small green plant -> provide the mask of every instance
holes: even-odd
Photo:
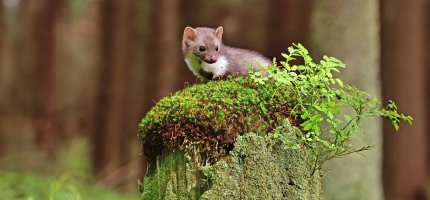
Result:
[[[286,61],[280,61],[280,67],[274,59],[273,65],[267,67],[259,66],[267,72],[267,76],[262,76],[262,72],[254,72],[250,71],[250,77],[258,87],[264,90],[274,83],[276,86],[272,96],[278,95],[278,91],[283,91],[284,98],[289,99],[289,103],[292,108],[291,114],[301,119],[300,129],[305,133],[301,139],[303,144],[297,144],[293,145],[289,142],[279,133],[275,131],[273,135],[289,148],[296,147],[303,145],[310,147],[315,155],[315,169],[323,164],[327,160],[352,153],[370,149],[371,145],[358,148],[352,146],[350,142],[357,133],[364,133],[360,125],[362,120],[381,116],[390,119],[395,129],[398,130],[400,121],[405,121],[411,124],[413,119],[409,116],[397,112],[397,107],[394,101],[390,100],[386,106],[382,107],[377,99],[353,86],[345,84],[342,80],[334,77],[332,73],[339,73],[341,68],[345,68],[345,64],[341,61],[333,57],[325,56],[319,63],[315,63],[310,56],[308,51],[300,44],[295,44],[288,48],[288,53],[282,54]],[[304,64],[290,64],[293,60],[299,60]],[[344,112],[353,109],[353,115],[344,114]]]

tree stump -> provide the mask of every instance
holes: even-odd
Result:
[[[285,139],[291,144],[296,144],[302,133],[296,127],[300,121],[290,115],[287,98],[274,86],[268,84],[265,90],[256,90],[254,83],[247,78],[240,77],[217,81],[191,86],[159,101],[142,121],[139,127],[139,135],[144,147],[144,152],[148,159],[148,171],[144,178],[139,182],[139,188],[143,199],[283,199],[322,199],[321,179],[320,172],[314,167],[315,159],[305,146],[297,146],[290,148],[272,135],[274,131],[282,132]]]

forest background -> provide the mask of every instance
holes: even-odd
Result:
[[[318,60],[325,54],[339,58],[349,65],[340,76],[347,82],[380,98],[385,104],[390,98],[397,103],[401,112],[412,115],[415,120],[413,126],[404,125],[397,134],[383,119],[365,122],[366,134],[354,142],[376,145],[371,151],[331,161],[325,166],[324,185],[326,199],[352,200],[357,199],[427,199],[430,195],[430,145],[429,127],[424,125],[430,122],[430,107],[427,102],[430,97],[430,0],[238,0],[203,1],[196,0],[1,0],[0,5],[0,195],[9,194],[11,199],[26,196],[48,195],[55,191],[53,185],[79,180],[78,194],[90,194],[94,184],[106,189],[93,189],[102,194],[106,190],[114,193],[109,198],[123,198],[138,199],[136,181],[145,174],[146,164],[141,145],[136,136],[139,121],[157,100],[189,85],[200,83],[186,66],[180,49],[183,29],[187,26],[224,27],[224,42],[231,46],[255,50],[270,58],[278,57],[293,43],[301,43],[310,50],[312,56]]]

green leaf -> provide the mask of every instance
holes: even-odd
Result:
[[[305,113],[301,115],[301,118],[304,119],[308,119],[309,118],[309,114],[307,113]]]
[[[298,69],[297,65],[293,65],[291,68],[291,70],[296,71]],[[292,73],[292,72],[291,71],[291,73]]]
[[[281,56],[285,58],[288,58],[289,57],[288,54],[282,53],[281,52]]]
[[[339,86],[343,88],[344,86],[343,82],[341,82],[343,81],[339,79],[335,79]]]
[[[310,130],[314,125],[314,124],[310,122],[305,125],[304,126],[303,130],[306,131]]]
[[[298,65],[297,67],[297,71],[298,70],[302,71],[306,69],[307,68],[303,65]]]

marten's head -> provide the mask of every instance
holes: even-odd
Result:
[[[207,63],[211,64],[216,62],[219,56],[219,52],[221,51],[222,45],[222,41],[223,27],[219,27],[215,30],[210,28],[200,27],[195,28],[187,27],[184,29],[182,45],[182,50],[185,56],[190,53],[194,54],[201,60]]]

